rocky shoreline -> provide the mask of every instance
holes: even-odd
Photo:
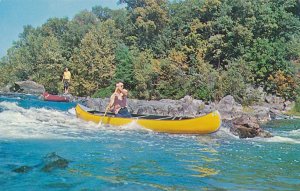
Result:
[[[260,124],[279,118],[288,118],[290,117],[284,114],[291,109],[293,103],[283,100],[282,98],[271,95],[266,95],[261,98],[262,101],[254,105],[244,107],[240,104],[236,102],[232,96],[228,95],[218,102],[205,102],[201,100],[197,100],[187,95],[183,98],[179,100],[164,99],[160,100],[152,100],[148,101],[146,100],[128,99],[128,108],[131,113],[142,114],[148,114],[172,116],[185,116],[192,117],[204,115],[212,111],[217,110],[220,112],[222,119],[222,126],[229,128],[233,134],[242,138],[252,138],[257,136],[262,137],[270,137],[273,135],[261,128]],[[21,82],[17,82],[13,85],[0,89],[0,93],[4,94],[19,93],[35,94],[38,95],[42,94],[46,90],[43,86],[32,81],[23,81]],[[101,99],[102,98],[79,97],[71,96],[71,100],[77,102],[84,104],[86,106],[99,111],[104,111],[109,102],[109,98]]]

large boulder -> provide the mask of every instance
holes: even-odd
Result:
[[[23,81],[15,82],[15,84],[11,89],[12,91],[21,93],[34,94],[41,94],[45,92],[45,90],[44,86],[33,81],[27,80],[28,81]]]
[[[227,96],[220,100],[221,101],[217,104],[217,108],[220,113],[222,117],[222,119],[231,120],[237,116],[240,116],[243,110],[243,108],[240,104],[236,103],[233,97],[234,96],[228,95]]]
[[[285,109],[285,100],[283,98],[272,95],[268,95],[267,97],[266,95],[265,102],[266,102],[265,105],[270,108],[272,109],[281,111]]]
[[[98,98],[94,98],[86,97],[88,98],[81,100],[79,100],[77,101],[92,109],[103,112],[105,111],[107,106],[109,102],[109,99],[108,98],[104,99]]]
[[[232,124],[233,124],[230,129],[230,131],[235,135],[240,137],[238,138],[252,138],[257,136],[262,137],[272,137],[272,135],[268,132],[261,129],[256,117],[251,116],[247,115],[243,115],[241,116],[236,118],[232,120]]]
[[[1,92],[7,93],[10,92],[13,86],[10,84],[6,85],[5,87],[1,87],[0,89],[0,93]]]
[[[183,114],[189,116],[195,116],[200,113],[205,109],[205,105],[203,101],[201,100],[196,100],[192,98],[193,97],[186,95],[188,96],[186,96],[180,100],[181,102]]]
[[[253,111],[251,112],[256,118],[259,122],[266,122],[271,120],[270,109],[268,107],[262,106],[251,106],[251,108]]]

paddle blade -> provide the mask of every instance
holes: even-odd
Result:
[[[102,120],[100,120],[100,121],[97,126],[97,127],[101,127],[102,124]]]

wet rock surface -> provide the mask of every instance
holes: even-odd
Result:
[[[18,167],[12,170],[13,172],[18,173],[27,173],[33,170],[34,169],[38,169],[44,172],[51,172],[57,169],[63,169],[67,168],[70,162],[70,161],[58,155],[54,152],[48,154],[44,157],[43,158],[41,163],[34,166],[28,166],[26,165]]]
[[[33,169],[33,167],[27,166],[22,166],[20,167],[19,167],[13,170],[13,172],[20,173],[27,173]]]
[[[250,116],[246,115],[242,115],[241,117],[236,118],[232,120],[232,126],[230,127],[230,131],[235,135],[240,137],[238,138],[252,138],[257,136],[262,137],[268,138],[273,136],[268,132],[262,129],[259,124],[257,118]]]
[[[54,152],[46,155],[43,159],[43,163],[44,163],[41,169],[42,171],[46,172],[50,172],[56,169],[63,169],[67,167],[70,161],[61,157]]]

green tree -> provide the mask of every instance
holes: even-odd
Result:
[[[94,13],[100,21],[105,21],[111,18],[112,16],[113,10],[110,9],[106,7],[98,6],[96,6],[92,8],[92,13]]]
[[[59,83],[61,82],[62,77],[62,73],[65,61],[65,60],[62,55],[62,52],[61,47],[59,41],[56,37],[52,36],[47,36],[49,37],[44,37],[41,39],[42,43],[40,47],[39,53],[36,58],[36,65],[35,72],[29,77],[33,80],[39,83],[44,85],[47,91],[57,93],[61,91]]]
[[[68,22],[69,24],[68,18],[49,18],[46,23],[42,25],[41,30],[41,34],[42,32],[43,36],[55,36],[58,40],[62,40],[63,36],[67,30],[68,28],[67,29]]]
[[[136,37],[137,43],[141,48],[149,48],[149,44],[150,46],[154,37],[158,35],[167,24],[169,20],[168,15],[167,0],[143,0],[139,1],[131,0],[120,0],[120,3],[126,3],[129,11],[129,19],[133,25],[128,29],[132,30],[130,34],[131,38]]]
[[[120,31],[115,28],[115,22],[112,20],[108,20],[98,25],[85,35],[84,39],[83,39],[79,49],[78,48],[73,56],[71,67],[73,74],[74,79],[72,82],[72,90],[75,94],[80,95],[91,95],[99,89],[109,86],[114,75],[115,71],[115,58],[114,53],[116,48],[119,43]]]
[[[158,97],[156,90],[157,79],[158,75],[157,74],[159,71],[159,61],[155,59],[154,58],[152,52],[148,50],[141,52],[135,50],[133,54],[134,55],[133,59],[134,71],[133,69],[134,79],[136,85],[131,95],[134,97],[144,99],[154,99]]]
[[[135,81],[134,80],[133,70],[134,70],[133,60],[133,56],[128,47],[123,44],[116,49],[115,61],[116,63],[116,71],[114,77],[115,80],[123,80],[126,85],[129,89],[133,89],[136,85]]]

